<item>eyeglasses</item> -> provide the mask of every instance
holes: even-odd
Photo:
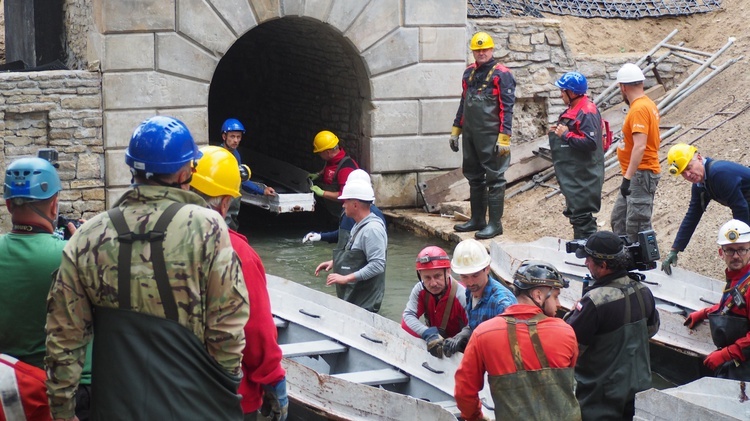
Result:
[[[750,250],[750,248],[730,249],[722,248],[723,253],[728,256],[731,257],[735,255],[742,257],[746,256]]]

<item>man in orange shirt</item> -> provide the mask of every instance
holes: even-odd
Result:
[[[486,371],[495,407],[495,419],[553,419],[567,421],[581,420],[580,408],[574,392],[574,369],[578,356],[578,347],[575,331],[562,320],[554,317],[560,305],[559,298],[560,290],[569,284],[552,265],[539,261],[524,261],[514,275],[514,292],[519,303],[510,306],[501,314],[479,325],[473,332],[455,377],[455,398],[462,417],[468,421],[485,420],[478,395],[484,384],[484,375]]]
[[[623,177],[619,195],[612,210],[611,219],[612,231],[618,235],[627,235],[630,241],[636,241],[638,232],[652,229],[651,221],[652,217],[654,195],[660,178],[660,169],[658,152],[660,144],[659,114],[656,104],[645,94],[644,87],[645,76],[637,64],[627,63],[617,72],[617,78],[623,98],[630,108],[623,125],[623,141],[618,148],[617,153]]]

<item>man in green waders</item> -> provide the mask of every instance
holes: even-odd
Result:
[[[91,418],[98,420],[243,420],[238,391],[240,367],[245,340],[244,329],[249,317],[248,296],[237,255],[233,251],[226,223],[218,213],[208,208],[205,200],[189,190],[195,162],[202,156],[185,124],[171,117],[157,116],[142,122],[132,135],[125,157],[135,182],[108,212],[97,215],[79,228],[64,248],[62,262],[48,297],[46,356],[48,394],[53,419],[74,421],[73,405],[87,346],[95,333],[92,377],[97,384],[92,399]]]
[[[566,209],[562,212],[569,220],[573,228],[573,239],[586,239],[597,230],[596,218],[592,215],[599,212],[601,204],[601,194],[604,177],[604,154],[602,142],[602,125],[601,116],[596,106],[586,95],[588,86],[586,78],[579,72],[567,72],[555,84],[561,91],[561,97],[568,108],[559,118],[557,123],[550,128],[549,141],[556,177],[566,201]]]
[[[337,296],[346,301],[359,306],[369,311],[377,313],[381,306],[385,289],[387,234],[383,220],[369,210],[374,198],[374,193],[371,183],[356,173],[364,170],[355,170],[350,176],[339,199],[343,201],[343,205],[346,215],[356,221],[343,248],[334,248],[333,259],[319,264],[314,272],[316,276],[322,271],[332,271],[326,278],[326,285],[336,285]],[[343,233],[339,233],[340,240]]]
[[[580,404],[583,421],[633,419],[635,394],[651,387],[649,339],[659,331],[660,320],[652,293],[641,281],[646,278],[643,274],[628,272],[630,257],[621,238],[609,231],[599,231],[588,238],[584,247],[576,250],[576,257],[584,259],[594,281],[584,289],[584,295],[565,318],[576,333],[580,354],[575,369],[577,383],[576,396]]]
[[[576,421],[581,419],[580,409],[574,393],[575,380],[573,370],[578,354],[578,347],[573,329],[555,315],[560,306],[559,295],[562,288],[566,288],[569,284],[551,264],[539,261],[524,261],[513,276],[514,294],[519,302],[508,307],[499,315],[479,325],[474,331],[455,376],[455,399],[464,420],[485,420],[478,394],[483,388],[486,371],[495,407],[495,420],[543,420]]]
[[[479,32],[472,37],[470,45],[475,61],[464,72],[462,79],[463,94],[453,124],[449,145],[454,152],[459,152],[459,135],[463,134],[462,146],[463,152],[462,171],[470,186],[471,220],[463,224],[454,225],[454,230],[460,232],[477,231],[475,237],[479,239],[492,238],[503,233],[501,221],[504,209],[504,197],[506,186],[505,172],[510,164],[510,142],[516,82],[509,69],[493,58],[494,42],[488,33]],[[486,211],[489,206],[489,223],[486,219]]]

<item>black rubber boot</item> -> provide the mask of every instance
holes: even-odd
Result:
[[[597,231],[596,219],[590,214],[586,215],[583,215],[579,217],[569,219],[573,228],[574,239],[579,240],[579,239],[586,240],[591,235]]]
[[[478,239],[488,239],[500,235],[502,235],[503,231],[501,220],[504,208],[504,195],[505,187],[501,188],[490,188],[488,197],[489,217],[488,224],[485,228],[477,232],[474,236]]]
[[[458,232],[467,232],[480,230],[486,227],[486,220],[485,218],[487,205],[486,200],[486,189],[483,187],[479,188],[473,186],[470,190],[471,219],[465,223],[453,225],[454,230]]]

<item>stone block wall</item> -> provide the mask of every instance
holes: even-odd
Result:
[[[91,0],[66,0],[63,5],[64,13],[64,37],[63,45],[65,49],[67,58],[66,63],[69,69],[79,70],[83,70],[88,68],[86,57],[89,33],[93,27],[92,10]]]
[[[55,148],[59,153],[59,173],[63,188],[60,194],[60,214],[73,218],[89,218],[105,209],[104,154],[102,139],[101,74],[81,71],[47,71],[49,72],[0,73],[0,174],[4,174],[6,166],[16,158],[24,156],[35,156],[40,148]],[[0,232],[7,232],[12,225],[3,200],[0,206]]]

